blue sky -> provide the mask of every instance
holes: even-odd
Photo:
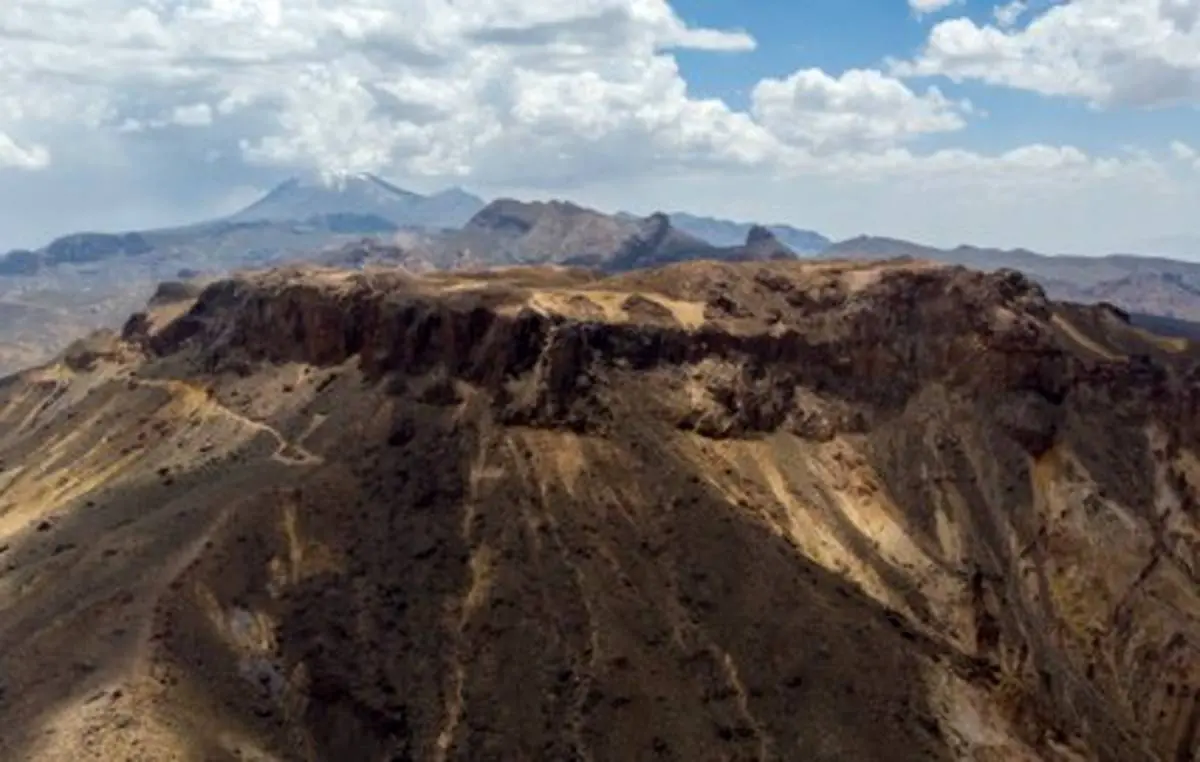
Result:
[[[713,0],[683,0],[674,4],[682,17],[695,24],[720,28],[744,28],[754,36],[758,44],[754,51],[723,56],[688,51],[677,56],[684,71],[699,94],[731,98],[731,102],[744,104],[749,91],[760,78],[815,65],[831,72],[854,68],[879,67],[887,56],[904,55],[915,51],[924,40],[929,23],[918,22],[905,4],[894,0],[798,0],[794,2],[773,2],[769,0],[742,0],[738,2],[717,2]]]
[[[62,0],[5,0],[0,24],[0,248],[36,245],[73,230],[147,228],[230,213],[290,175],[372,171],[420,192],[461,185],[488,197],[568,198],[606,210],[682,209],[715,216],[787,222],[838,238],[868,232],[945,245],[971,243],[1097,254],[1130,249],[1200,255],[1200,0],[1028,0],[1025,12],[1002,19],[1010,0],[740,0]],[[1169,251],[1145,243],[1166,236],[1196,243]]]
[[[881,68],[890,59],[916,56],[933,26],[948,15],[965,16],[983,24],[991,20],[996,3],[985,0],[967,0],[943,13],[917,15],[901,0],[798,0],[791,2],[744,0],[735,3],[712,0],[680,0],[674,4],[682,17],[695,24],[723,28],[745,28],[759,43],[754,51],[725,54],[685,51],[675,55],[696,96],[722,98],[739,107],[746,107],[751,89],[759,79],[800,68],[818,67],[832,73],[854,68]],[[1194,104],[1154,109],[1113,108],[1100,113],[1083,102],[1053,98],[1030,92],[969,82],[955,83],[940,76],[918,81],[938,86],[948,97],[968,99],[987,115],[973,120],[969,129],[952,137],[941,136],[924,141],[930,147],[953,145],[984,151],[1000,151],[1038,141],[1067,142],[1092,151],[1120,151],[1124,146],[1151,143],[1164,145],[1184,134],[1200,135],[1200,117]]]

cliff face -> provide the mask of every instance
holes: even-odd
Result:
[[[276,271],[210,284],[191,302],[160,305],[130,321],[122,336],[5,383],[0,395],[0,717],[0,758],[358,759],[1192,760],[1200,742],[1200,550],[1197,374],[1191,345],[1141,332],[1115,310],[1057,305],[1017,273],[987,274],[920,263],[693,263],[611,277],[561,268],[415,277],[397,272]]]

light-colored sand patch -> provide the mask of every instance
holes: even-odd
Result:
[[[626,302],[633,296],[638,296],[665,309],[681,324],[688,328],[695,328],[705,323],[705,305],[701,302],[677,300],[653,293],[583,289],[540,289],[530,295],[529,305],[545,314],[555,314],[578,319],[602,319],[609,323],[632,323],[634,319],[625,307]]]
[[[1048,759],[1064,762],[1083,762],[1084,757],[1075,754],[1060,744],[1053,744],[1054,756],[1046,757],[1019,740],[1020,735],[1009,720],[997,706],[993,698],[985,694],[978,688],[962,680],[952,672],[931,668],[927,669],[925,677],[932,713],[936,716],[953,758],[958,762],[1043,762]]]

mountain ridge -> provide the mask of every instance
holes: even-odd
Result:
[[[1112,254],[1095,257],[1069,254],[1047,255],[1024,249],[1000,249],[961,245],[951,249],[943,249],[894,238],[863,235],[835,243],[817,256],[828,259],[851,258],[885,259],[906,256],[984,269],[1011,268],[1027,273],[1044,286],[1053,298],[1084,303],[1110,302],[1130,312],[1191,322],[1200,322],[1200,263],[1155,256]]]
[[[418,275],[395,269],[360,272],[298,266],[241,274],[194,289],[169,287],[118,335],[94,335],[52,363],[0,383],[0,641],[0,757],[19,759],[447,759],[809,759],[820,762],[1003,760],[1137,762],[1175,758],[1198,742],[1194,698],[1200,682],[1195,501],[1200,497],[1200,354],[1133,330],[1114,309],[1053,303],[1031,279],[1012,271],[985,273],[923,261],[790,261],[740,263],[696,261],[614,275],[557,266]]]
[[[148,296],[156,283],[184,272],[207,277],[242,268],[264,267],[291,261],[317,261],[376,266],[402,266],[419,270],[559,262],[572,266],[594,266],[608,271],[657,265],[690,258],[731,260],[812,255],[807,250],[817,239],[788,226],[761,226],[661,212],[644,219],[623,213],[610,215],[566,201],[544,203],[499,199],[495,202],[528,209],[558,210],[524,233],[470,225],[490,205],[456,187],[428,197],[413,193],[369,173],[321,180],[292,178],[229,218],[168,229],[123,233],[84,233],[61,237],[38,251],[15,251],[0,259],[0,308],[13,318],[0,327],[0,373],[47,357],[88,327],[112,326]],[[1177,333],[1196,334],[1191,324],[1200,323],[1200,271],[1191,263],[1125,256],[1097,258],[1044,257],[1028,250],[1003,251],[966,246],[943,250],[902,241],[862,236],[830,245],[820,256],[890,257],[902,254],[989,269],[1012,267],[1034,275],[1056,298],[1084,302],[1108,301],[1135,315],[1135,320]],[[777,244],[747,245],[748,239],[762,229],[771,231]],[[708,223],[711,240],[695,235]],[[249,219],[304,214],[299,219]],[[461,228],[442,228],[449,221],[464,221]],[[656,239],[655,226],[665,224],[664,232]]]

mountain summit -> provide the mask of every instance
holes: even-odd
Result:
[[[745,245],[717,246],[678,228],[670,215],[658,212],[642,218],[623,213],[610,215],[566,201],[524,202],[512,199],[498,199],[488,205],[471,219],[461,232],[448,237],[441,243],[442,249],[486,253],[497,264],[562,264],[614,272],[658,266],[689,260],[738,261],[796,256],[764,229],[749,228]],[[770,243],[762,241],[763,234],[770,237]]]
[[[458,188],[427,196],[400,188],[373,174],[357,173],[325,176],[293,177],[277,186],[257,202],[227,218],[229,222],[293,221],[341,215],[372,216],[386,220],[399,227],[453,228],[461,226],[485,205],[482,200]]]

